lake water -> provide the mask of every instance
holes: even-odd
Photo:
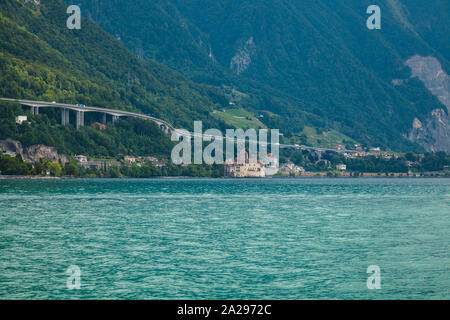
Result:
[[[55,180],[0,180],[0,299],[349,299],[450,299],[450,179],[319,179],[273,179],[251,180],[199,179],[109,180],[103,179]],[[369,290],[366,284],[370,264],[380,267],[381,290]],[[68,290],[67,284],[69,266],[79,266],[81,289]]]

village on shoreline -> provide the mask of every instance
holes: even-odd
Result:
[[[229,161],[222,165],[175,165],[167,159],[150,156],[120,156],[115,159],[95,159],[83,155],[69,156],[58,154],[55,148],[40,145],[24,148],[16,141],[2,141],[3,150],[0,150],[0,179],[59,179],[82,178],[266,178],[401,178],[450,177],[449,157],[445,153],[393,155],[387,159],[383,156],[376,157],[375,155],[363,156],[340,157],[335,154],[324,153],[315,161],[303,166],[296,164],[289,158],[284,158],[280,165],[273,160],[252,162],[247,159],[244,163],[239,164],[235,161]],[[9,149],[15,149],[17,153],[10,150],[4,150],[9,142]]]
[[[186,164],[176,165],[164,156],[156,156],[118,155],[113,158],[92,157],[85,155],[67,155],[59,153],[56,148],[43,145],[22,146],[21,142],[13,139],[0,140],[0,177],[4,179],[8,177],[81,178],[157,178],[164,177],[211,178],[262,178],[285,177],[302,178],[325,177],[347,178],[352,177],[450,177],[450,156],[443,152],[418,154],[410,152],[404,154],[382,151],[378,148],[368,148],[364,149],[360,146],[356,146],[357,150],[337,152],[330,150],[281,149],[279,155],[274,156],[270,153],[265,157],[256,161],[249,161],[247,151],[244,163],[238,163],[237,159],[224,161],[224,164]]]

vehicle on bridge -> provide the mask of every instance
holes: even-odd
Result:
[[[78,104],[75,106],[80,107],[87,107],[83,104]]]

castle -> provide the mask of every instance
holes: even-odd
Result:
[[[247,151],[245,154],[245,159],[244,163],[238,163],[238,161],[228,160],[225,162],[224,169],[224,175],[227,177],[239,178],[254,177],[256,178],[261,177],[265,177],[265,168],[264,164],[260,161],[249,161]]]

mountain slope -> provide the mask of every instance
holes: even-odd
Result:
[[[81,30],[70,30],[66,27],[67,5],[58,0],[41,1],[40,5],[30,1],[6,0],[0,3],[0,41],[1,45],[0,58],[0,96],[19,98],[32,98],[46,100],[54,100],[139,111],[165,119],[177,126],[188,128],[192,127],[192,119],[204,121],[208,125],[221,128],[224,124],[208,116],[214,107],[225,106],[227,102],[226,98],[216,89],[190,82],[175,72],[155,62],[145,62],[138,59],[116,40],[88,20],[83,20]]]
[[[326,130],[334,129],[366,144],[386,146],[399,150],[421,148],[407,138],[415,118],[426,120],[434,110],[444,108],[438,99],[429,91],[419,79],[411,78],[411,70],[404,63],[414,55],[432,56],[438,60],[448,75],[450,68],[450,55],[448,43],[449,19],[449,3],[445,0],[438,0],[427,6],[421,0],[378,0],[382,13],[382,29],[371,31],[366,28],[366,10],[372,1],[320,0],[236,0],[218,1],[188,0],[157,0],[153,1],[135,0],[79,0],[83,12],[110,33],[119,36],[122,42],[140,57],[146,59],[155,59],[185,74],[194,80],[218,86],[235,88],[248,96],[239,102],[252,112],[264,114],[264,122],[268,127],[279,126],[288,137],[298,135],[307,124]]]

